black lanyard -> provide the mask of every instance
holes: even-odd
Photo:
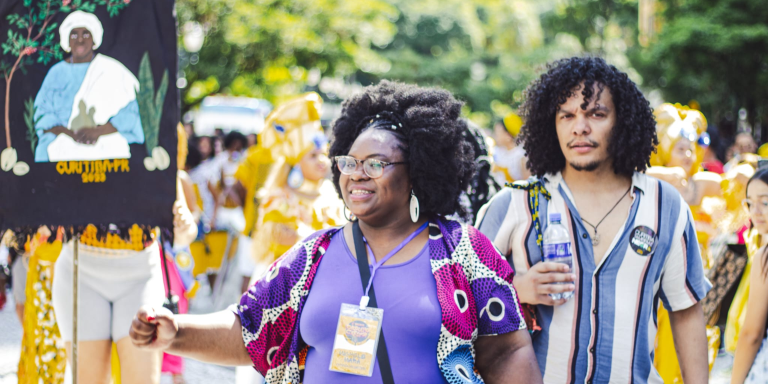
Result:
[[[356,253],[363,291],[367,288],[371,275],[366,249],[363,240],[363,236],[358,221],[353,221],[353,234]],[[383,384],[394,384],[394,380],[391,366],[388,355],[382,327],[380,338],[377,351],[377,359],[379,364],[382,377]],[[378,308],[374,287],[372,285],[368,293],[369,299],[368,307]]]

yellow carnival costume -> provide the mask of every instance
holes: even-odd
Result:
[[[685,197],[689,204],[696,223],[697,238],[702,248],[703,264],[705,268],[711,268],[711,257],[709,253],[709,241],[717,232],[713,225],[713,217],[724,211],[725,207],[721,189],[722,177],[718,174],[701,170],[701,156],[704,150],[697,142],[699,137],[706,132],[707,124],[706,119],[702,113],[679,104],[674,105],[666,103],[659,106],[654,112],[657,122],[657,131],[659,142],[656,153],[652,153],[650,175],[664,179],[663,175],[659,175],[654,172],[661,168],[667,167],[671,160],[673,150],[678,141],[684,138],[695,144],[696,158],[690,169],[684,169],[687,178],[684,185],[692,187],[693,196]]]
[[[515,166],[519,164],[522,158],[517,154],[513,154],[514,148],[513,150],[509,150],[499,147],[498,143],[494,142],[495,146],[494,151],[496,152],[493,157],[497,160],[493,162],[492,173],[503,174],[506,182],[511,183],[516,181],[509,168],[511,166]],[[517,114],[511,113],[504,117],[503,122],[504,127],[509,134],[514,138],[517,138],[523,125],[523,120]],[[502,158],[498,158],[500,154]]]
[[[264,134],[259,136],[259,142],[247,150],[245,157],[235,173],[235,177],[244,187],[246,191],[246,197],[243,208],[246,224],[243,233],[249,237],[252,233],[257,217],[257,213],[258,203],[256,194],[263,186],[266,180],[273,162],[272,153],[269,148],[265,148],[262,142]]]
[[[690,207],[694,218],[703,264],[708,269],[711,265],[709,246],[710,238],[717,233],[712,226],[712,218],[707,207],[714,207],[715,210],[724,208],[725,204],[717,193],[710,197],[711,192],[697,190],[697,180],[692,176],[704,177],[714,185],[719,193],[721,179],[719,175],[709,172],[700,172],[701,159],[700,154],[704,152],[697,143],[698,137],[706,131],[707,125],[704,115],[700,112],[678,104],[674,105],[666,103],[653,110],[657,123],[657,131],[659,142],[656,153],[652,154],[651,165],[655,167],[667,167],[671,160],[673,150],[678,141],[684,138],[696,144],[697,158],[690,169],[684,169],[687,176],[687,181],[693,188],[695,204]],[[654,365],[665,383],[683,382],[676,354],[668,311],[660,303],[657,315],[658,328],[654,361]],[[720,342],[719,328],[707,326],[707,331],[709,364],[711,370]],[[652,169],[649,174],[656,176]]]
[[[653,112],[657,122],[657,131],[659,142],[656,153],[653,153],[650,161],[652,166],[665,166],[670,162],[672,154],[672,150],[675,145],[681,138],[685,138],[694,143],[696,143],[699,136],[707,131],[707,120],[701,112],[679,104],[664,103],[656,108]],[[690,175],[696,173],[699,169],[701,162],[698,158],[692,168],[685,171]]]
[[[61,251],[63,231],[59,231],[55,236],[55,241],[49,243],[50,231],[39,231],[34,237],[25,239],[17,239],[18,242],[23,242],[24,256],[29,255],[27,279],[25,289],[26,301],[24,305],[24,314],[23,333],[20,359],[17,374],[19,384],[34,383],[63,383],[66,363],[66,352],[64,343],[60,336],[51,301],[54,264]]]
[[[749,278],[753,259],[759,249],[761,242],[761,238],[756,229],[751,229],[745,236],[745,242],[747,247],[748,261],[744,269],[742,277],[729,309],[726,326],[724,332],[724,344],[726,351],[734,353],[738,339],[740,330],[745,320],[747,300],[749,295],[750,280]],[[727,178],[730,184],[725,185],[727,194],[732,197],[728,197],[729,205],[738,206],[739,210],[734,209],[734,222],[741,226],[748,223],[748,212],[742,208],[741,202],[746,196],[746,184],[757,168],[757,158],[753,155],[746,155],[743,162],[729,170],[728,174],[733,176]]]
[[[253,258],[260,265],[269,264],[288,250],[299,240],[320,229],[342,224],[344,220],[342,211],[343,205],[330,181],[325,179],[315,183],[304,179],[300,186],[289,182],[289,176],[305,155],[317,148],[325,148],[327,145],[320,122],[320,108],[323,100],[315,93],[309,93],[277,107],[267,118],[264,130],[260,136],[260,144],[274,161],[264,186],[258,193],[259,200],[258,219],[255,224],[253,239]],[[256,155],[267,156],[265,152]]]
[[[753,259],[760,247],[760,236],[756,229],[752,229],[747,236],[747,243],[748,261],[744,269],[743,275],[728,312],[728,316],[726,326],[724,332],[724,338],[725,348],[727,352],[735,353],[737,343],[740,331],[745,319],[747,302],[750,284],[749,279]]]

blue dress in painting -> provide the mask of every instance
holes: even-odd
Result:
[[[45,131],[57,126],[63,126],[73,130],[92,127],[110,122],[118,132],[118,140],[127,144],[144,144],[144,136],[135,95],[138,83],[132,73],[114,59],[98,54],[91,63],[68,63],[64,61],[55,64],[49,71],[44,80],[35,100],[36,113],[34,118],[39,120],[35,126],[38,140],[34,161],[41,162],[68,160],[92,160],[131,157],[119,154],[121,149],[107,147],[102,153],[87,153],[96,151],[97,146],[77,143],[67,137],[71,151],[86,153],[83,158],[78,159],[75,153],[72,158],[62,159],[49,159],[49,146],[57,139],[57,135]],[[73,127],[79,123],[80,127]]]

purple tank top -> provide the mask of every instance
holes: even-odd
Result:
[[[437,295],[435,278],[431,271],[428,244],[416,257],[404,263],[379,267],[373,283],[379,306],[384,309],[383,330],[394,377],[395,383],[445,383],[437,362],[437,348],[441,327],[441,310]],[[310,346],[305,367],[304,384],[329,383],[383,383],[377,361],[371,378],[330,371],[329,367],[339,312],[342,303],[358,304],[363,293],[357,262],[347,245],[341,230],[332,240],[319,266],[300,318],[300,331],[302,339]]]

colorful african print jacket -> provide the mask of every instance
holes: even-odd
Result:
[[[483,383],[474,367],[474,343],[478,336],[502,334],[526,328],[516,291],[512,285],[514,273],[510,266],[487,238],[473,227],[450,220],[433,219],[429,227],[429,249],[432,271],[436,281],[438,298],[442,314],[441,334],[436,349],[436,361],[448,383]],[[235,311],[241,321],[244,342],[255,368],[265,377],[266,383],[299,384],[303,378],[304,363],[309,346],[300,338],[299,319],[318,267],[332,238],[342,228],[334,228],[317,232],[295,246],[273,264],[265,275],[243,295]]]

